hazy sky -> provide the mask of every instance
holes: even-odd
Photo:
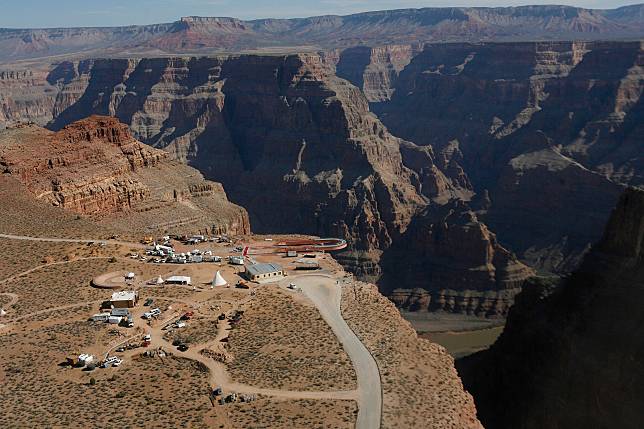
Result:
[[[327,14],[346,14],[363,11],[402,8],[453,6],[506,6],[526,4],[565,4],[591,8],[612,8],[637,3],[637,0],[626,1],[612,0],[569,0],[555,1],[527,0],[523,1],[511,0],[424,0],[276,0],[269,1],[262,0],[0,0],[0,27],[23,27],[90,26],[109,26],[169,22],[177,20],[181,16],[195,15],[206,16],[231,16],[246,19],[273,17],[297,17]]]

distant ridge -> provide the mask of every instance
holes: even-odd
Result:
[[[475,7],[404,9],[367,12],[344,16],[332,15],[290,19],[262,19],[246,21],[228,17],[185,17],[176,22],[140,26],[31,29],[0,29],[0,61],[31,59],[56,55],[73,56],[90,56],[100,52],[101,56],[164,55],[248,51],[264,49],[290,50],[344,48],[349,46],[425,42],[524,41],[551,40],[594,40],[639,39],[644,37],[644,3],[612,9],[589,9],[558,5],[489,8]]]

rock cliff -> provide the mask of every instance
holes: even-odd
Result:
[[[557,289],[546,283],[529,286],[517,297],[517,304],[511,309],[504,332],[491,349],[466,358],[458,364],[467,389],[475,396],[479,417],[486,428],[565,428],[576,427],[599,428],[638,428],[644,420],[644,413],[640,405],[644,399],[643,340],[638,334],[644,297],[644,190],[629,189],[620,198],[601,240],[585,258],[580,268]]]
[[[384,272],[382,284],[396,289],[384,291],[401,307],[411,310],[429,310],[454,312],[485,317],[496,316],[505,316],[516,295],[526,279],[534,275],[532,270],[517,260],[515,256],[499,244],[496,237],[466,204],[456,200],[442,206],[429,209],[417,216],[397,244],[386,250],[381,260]]]
[[[372,107],[392,133],[444,157],[445,162],[453,166],[452,180],[467,181],[478,195],[487,194],[487,205],[478,217],[497,233],[500,241],[537,269],[564,273],[575,266],[590,243],[598,239],[601,228],[625,184],[642,184],[642,75],[642,46],[640,42],[608,43],[558,42],[544,43],[427,45],[400,74],[394,85],[391,99],[372,103]]]
[[[245,210],[228,202],[221,184],[206,181],[194,170],[169,160],[167,153],[142,144],[132,137],[127,126],[114,118],[94,116],[74,123],[55,133],[31,124],[6,130],[0,134],[0,168],[3,172],[18,179],[39,199],[47,200],[53,205],[106,222],[119,221],[161,230],[188,223],[193,227],[202,230],[243,234],[249,232],[249,222]],[[163,219],[173,220],[166,224]]]
[[[99,60],[91,62],[89,80],[78,71],[87,67],[81,63],[61,66],[52,73],[52,80],[62,88],[55,107],[60,113],[50,126],[58,128],[90,113],[111,114],[129,125],[135,137],[153,146],[166,149],[176,158],[199,168],[208,178],[222,182],[232,199],[249,210],[254,229],[259,232],[294,232],[345,237],[350,241],[353,250],[369,252],[387,248],[406,227],[417,210],[425,204],[425,199],[418,191],[419,182],[416,173],[403,165],[399,139],[392,136],[368,110],[368,102],[357,88],[336,77],[316,54],[264,57],[163,58],[144,60]]]
[[[455,370],[453,359],[442,346],[418,337],[412,326],[401,317],[400,313],[393,304],[380,294],[374,285],[357,282],[343,287],[341,307],[343,317],[374,357],[380,370],[383,396],[382,428],[442,428],[481,429],[482,425],[476,417],[476,411],[471,395],[464,390],[462,383]],[[374,323],[374,320],[388,321],[386,323]]]

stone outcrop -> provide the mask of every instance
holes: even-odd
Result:
[[[534,275],[534,271],[518,261],[515,256],[499,244],[496,237],[466,204],[453,199],[449,204],[427,210],[415,218],[399,242],[384,252],[381,262],[384,272],[381,282],[386,291],[399,306],[412,310],[430,310],[456,312],[480,316],[504,316],[526,279]]]
[[[4,128],[9,124],[23,121],[44,124],[51,120],[54,101],[50,86],[46,81],[47,69],[16,69],[4,70],[0,69],[0,130]]]
[[[322,53],[324,60],[334,67],[338,76],[351,82],[361,89],[370,102],[378,102],[390,100],[395,83],[400,73],[422,49],[422,44],[410,44],[408,45],[389,45],[372,47],[366,46],[360,46],[339,50],[335,50]]]
[[[517,296],[517,304],[511,309],[504,332],[490,350],[478,353],[459,362],[459,371],[467,388],[475,397],[479,417],[486,428],[558,428],[581,427],[638,428],[644,420],[644,413],[640,405],[644,399],[642,360],[643,341],[639,333],[641,310],[644,300],[644,190],[629,189],[620,198],[601,240],[584,259],[581,267],[558,287],[545,283],[532,284]]]
[[[131,216],[132,223],[155,225],[152,219],[157,220],[158,229],[175,226],[158,223],[160,219],[175,217],[175,222],[180,223],[187,219],[199,229],[242,234],[250,231],[247,215],[243,209],[228,202],[221,184],[205,181],[196,171],[169,160],[167,153],[143,144],[133,138],[127,126],[114,118],[95,116],[73,123],[56,133],[32,125],[13,128],[0,133],[0,168],[3,173],[17,178],[38,198],[74,212],[108,222],[114,219],[124,220]],[[184,212],[172,206],[185,206]]]

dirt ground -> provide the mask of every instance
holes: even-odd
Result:
[[[351,401],[315,400],[301,400],[289,401],[265,399],[261,399],[245,407],[237,405],[231,406],[228,414],[234,428],[262,428],[281,429],[302,428],[319,429],[344,428],[349,429],[354,427],[357,410],[356,402]]]
[[[235,358],[229,369],[232,376],[238,381],[269,388],[277,388],[291,390],[348,390],[355,389],[355,374],[351,362],[328,325],[323,320],[315,307],[295,301],[285,292],[274,286],[267,285],[259,288],[257,292],[257,299],[250,305],[238,327],[233,329],[229,338],[228,349]],[[333,376],[329,377],[329,368],[333,368]]]
[[[31,427],[35,421],[42,427],[217,427],[349,428],[354,426],[357,406],[354,401],[345,400],[260,397],[257,401],[213,406],[208,394],[212,386],[208,369],[198,361],[182,358],[176,349],[167,350],[173,355],[162,358],[143,357],[141,348],[124,354],[124,362],[119,368],[97,369],[91,372],[60,366],[66,356],[87,353],[100,357],[134,335],[143,333],[148,325],[138,317],[147,308],[140,305],[134,310],[138,328],[132,329],[88,321],[88,317],[98,311],[98,304],[110,296],[113,291],[91,287],[91,280],[103,273],[134,271],[138,278],[129,288],[139,289],[141,303],[150,296],[168,319],[194,308],[195,316],[185,328],[168,331],[165,337],[170,341],[178,336],[194,348],[213,341],[218,335],[217,316],[241,305],[245,312],[241,322],[230,331],[236,360],[229,368],[233,382],[280,386],[291,389],[330,390],[355,388],[355,377],[351,363],[333,334],[313,306],[302,304],[302,298],[270,286],[259,286],[252,306],[244,307],[251,296],[249,290],[229,288],[210,289],[210,281],[218,269],[233,286],[239,278],[237,268],[225,264],[173,265],[144,263],[127,257],[128,246],[95,246],[83,244],[33,242],[4,239],[0,241],[11,255],[0,264],[0,306],[13,302],[0,322],[9,324],[0,330],[0,424],[6,427]],[[148,280],[172,274],[191,275],[194,286],[148,286]],[[162,326],[154,320],[149,326]],[[271,383],[277,377],[281,382]]]

